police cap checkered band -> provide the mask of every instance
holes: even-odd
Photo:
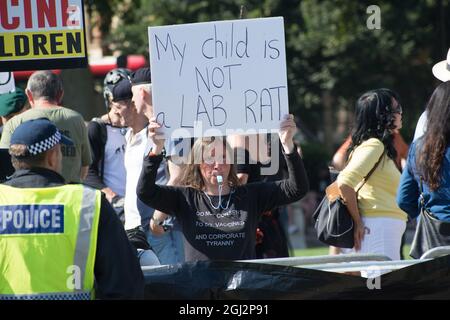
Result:
[[[10,145],[14,145],[18,144],[25,145],[31,155],[36,155],[44,152],[52,148],[59,143],[69,145],[73,145],[73,142],[68,138],[59,132],[56,126],[49,120],[45,118],[41,118],[37,119],[31,120],[22,123],[15,129],[11,137]]]
[[[52,148],[57,144],[58,144],[61,139],[61,134],[57,130],[53,135],[42,141],[40,141],[32,145],[28,146],[27,147],[28,151],[33,155],[36,155],[46,151]]]

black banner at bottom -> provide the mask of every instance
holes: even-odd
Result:
[[[20,71],[37,70],[64,69],[69,69],[84,68],[88,66],[88,61],[87,57],[82,57],[80,58],[72,58],[38,59],[32,60],[10,61],[0,61],[0,72]]]
[[[310,300],[349,299],[387,299],[391,300],[402,299],[450,299],[450,254],[433,260],[420,263],[384,274],[378,278],[370,279],[350,275],[293,267],[240,262],[208,261],[181,264],[168,266],[157,269],[144,271],[146,285],[145,292],[145,299],[170,300],[281,300],[301,299]]]

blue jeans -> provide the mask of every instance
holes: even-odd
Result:
[[[149,250],[137,249],[137,256],[141,267],[144,266],[156,266],[161,264],[155,253],[151,250]]]
[[[166,232],[162,235],[158,236],[152,234],[150,230],[146,230],[147,240],[160,261],[161,265],[182,263],[185,261],[184,252],[183,236],[181,231],[177,227],[173,227]]]

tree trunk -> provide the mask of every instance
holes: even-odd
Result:
[[[335,129],[336,127],[333,120],[333,98],[329,91],[325,91],[322,96],[322,102],[324,110],[323,114],[324,116],[324,120],[323,124],[324,128],[324,146],[327,152],[332,154],[334,145],[334,141]]]
[[[70,69],[62,70],[60,75],[64,85],[64,89],[63,106],[67,107],[81,113],[85,120],[88,121],[94,117],[105,113],[103,98],[94,91],[94,79],[88,68],[83,69]]]

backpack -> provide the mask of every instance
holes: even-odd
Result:
[[[107,139],[107,131],[106,124],[101,118],[95,117],[91,120],[96,123],[97,123],[100,128],[100,140],[103,146],[101,157],[100,176],[103,181],[104,176],[104,172],[105,154],[105,150]]]

